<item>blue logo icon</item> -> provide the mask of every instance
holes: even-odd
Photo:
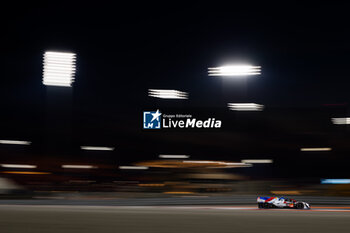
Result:
[[[160,129],[161,127],[161,114],[158,109],[156,112],[152,111],[153,112],[149,111],[143,112],[143,128],[146,129]]]

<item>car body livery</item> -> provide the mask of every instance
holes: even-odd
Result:
[[[304,209],[310,209],[310,205],[308,203],[301,201],[297,201],[293,199],[281,197],[258,197],[257,199],[258,207],[261,208],[267,209],[268,208],[285,208]]]

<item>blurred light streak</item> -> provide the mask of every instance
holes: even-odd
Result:
[[[350,124],[350,117],[345,117],[347,118],[332,118],[332,123],[335,124],[339,125]]]
[[[67,182],[72,183],[94,183],[97,181],[93,180],[70,180]]]
[[[47,51],[44,54],[43,82],[44,85],[55,86],[71,87],[72,83],[74,81],[74,77],[76,68],[75,66],[76,54],[72,53]]]
[[[26,174],[31,175],[37,175],[52,174],[49,172],[37,172],[21,171],[4,171],[0,173],[13,174],[23,174],[28,175]]]
[[[164,184],[138,184],[138,186],[143,187],[162,187],[166,185]]]
[[[330,151],[333,149],[331,148],[301,148],[300,151]]]
[[[136,165],[141,166],[153,167],[160,168],[234,168],[247,167],[251,167],[252,165],[253,164],[237,163],[227,162],[221,161],[217,161],[195,160],[182,160],[178,159],[172,160],[166,159],[168,160],[161,160],[145,161],[136,163]]]
[[[242,163],[253,163],[251,164],[258,163],[262,163],[264,164],[269,163],[273,163],[273,160],[271,159],[248,159],[244,160],[241,160]]]
[[[262,105],[254,103],[228,103],[228,107],[230,110],[237,111],[262,111],[264,109],[264,105]]]
[[[97,168],[97,166],[87,165],[62,165],[62,168],[67,168],[72,169],[70,168],[75,169],[90,169]]]
[[[224,66],[208,68],[208,75],[211,76],[239,76],[256,75],[260,75],[261,73],[261,66],[243,65],[231,65],[229,66]]]
[[[186,160],[188,161],[183,161],[183,163],[206,163],[204,164],[209,163],[213,163],[224,164],[224,162],[214,161],[209,161],[197,160],[199,161],[191,160]]]
[[[37,168],[37,166],[35,165],[19,164],[0,164],[2,167],[7,168]]]
[[[183,192],[177,191],[179,192],[174,191],[170,191],[168,192],[162,192],[165,194],[194,194],[194,192]]]
[[[144,166],[119,166],[119,169],[134,170],[145,170],[149,168],[145,166]]]
[[[165,155],[161,154],[160,156],[159,154],[159,158],[164,158],[179,159],[185,159],[191,157],[187,155]]]
[[[220,165],[220,166],[214,167],[211,168],[239,168],[246,167],[250,167],[254,166],[252,164],[238,163],[227,163],[225,164],[220,164]],[[224,165],[225,166],[221,166],[221,165]]]
[[[31,143],[30,141],[26,141],[12,140],[0,140],[0,144],[6,144],[21,145],[30,145]]]
[[[301,195],[301,192],[296,190],[285,191],[281,190],[282,191],[269,191],[272,193],[278,195]]]
[[[100,151],[112,151],[116,148],[112,147],[105,147],[89,146],[81,146],[82,151],[83,150],[87,150]]]
[[[250,164],[240,162],[242,163],[238,163],[227,162],[217,161],[205,161],[197,160],[199,161],[189,160],[187,161],[183,161],[183,163],[205,164],[209,164],[220,165],[217,167],[212,167],[214,168],[218,168],[234,166],[249,167],[253,166]]]
[[[321,179],[321,184],[350,184],[350,179]]]
[[[153,97],[165,99],[188,99],[188,94],[189,93],[176,90],[172,90],[156,89],[149,89],[148,91],[148,95],[151,97]]]

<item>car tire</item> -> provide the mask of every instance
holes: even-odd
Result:
[[[263,203],[258,203],[258,208],[260,209],[264,208]]]
[[[302,203],[297,203],[296,206],[297,209],[304,209],[304,204]]]
[[[264,210],[265,209],[271,208],[270,207],[269,203],[263,203]]]

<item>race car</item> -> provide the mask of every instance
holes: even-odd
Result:
[[[257,198],[258,208],[262,208],[266,209],[271,208],[285,208],[304,209],[310,209],[310,205],[308,203],[301,201],[297,201],[293,199],[281,197],[259,197]]]

